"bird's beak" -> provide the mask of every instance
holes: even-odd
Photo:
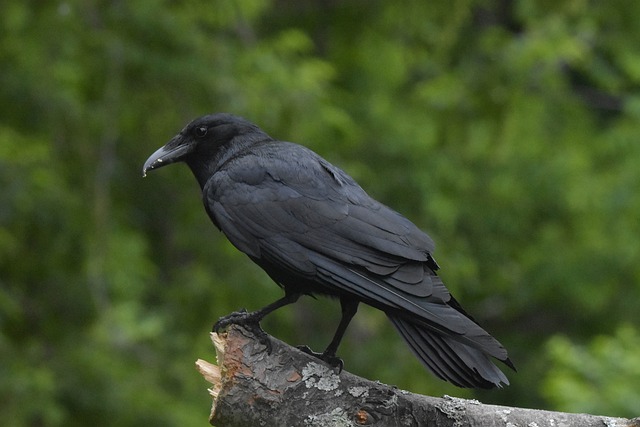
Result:
[[[145,178],[147,171],[159,168],[166,165],[177,162],[183,159],[183,157],[191,151],[190,145],[182,143],[181,135],[178,135],[173,138],[164,146],[155,151],[146,161],[144,164],[142,173]]]

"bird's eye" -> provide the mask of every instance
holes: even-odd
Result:
[[[195,129],[195,135],[200,138],[204,137],[207,133],[208,132],[208,128],[204,126],[203,126]]]

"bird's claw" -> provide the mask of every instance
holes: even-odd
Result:
[[[213,325],[212,332],[218,333],[222,330],[224,330],[229,326],[233,324],[246,324],[248,319],[247,318],[249,313],[244,308],[237,311],[233,312],[228,315],[219,318],[217,322]]]
[[[344,367],[344,363],[342,359],[338,357],[334,354],[321,353],[312,351],[309,346],[303,345],[295,347],[299,350],[305,353],[315,357],[323,361],[329,365],[334,369],[337,369],[337,374],[341,373]]]
[[[233,312],[228,315],[219,318],[217,322],[213,325],[212,332],[219,333],[232,325],[238,325],[242,326],[253,334],[261,344],[265,346],[268,354],[272,352],[272,347],[270,339],[268,335],[261,327],[259,323],[261,319],[258,312],[249,312],[245,309],[240,309],[239,311]]]

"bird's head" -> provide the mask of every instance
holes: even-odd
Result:
[[[255,125],[240,117],[224,113],[218,113],[200,117],[194,120],[187,125],[165,145],[154,152],[145,162],[143,168],[143,177],[149,171],[165,166],[169,164],[182,161],[187,163],[202,186],[206,180],[226,158],[249,145],[269,137]]]

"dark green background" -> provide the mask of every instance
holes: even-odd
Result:
[[[462,304],[507,347],[520,372],[510,373],[511,387],[483,393],[453,388],[425,371],[378,311],[362,308],[339,351],[349,371],[419,393],[468,397],[502,404],[623,416],[640,416],[640,336],[638,332],[640,280],[640,1],[507,1],[472,0],[391,2],[370,0],[48,1],[3,0],[0,23],[0,413],[5,426],[63,426],[206,425],[210,402],[205,383],[194,368],[195,358],[214,358],[207,334],[216,318],[240,307],[257,308],[281,296],[281,291],[215,230],[203,210],[196,181],[185,166],[173,166],[140,178],[143,161],[195,116],[223,110],[245,116],[277,138],[304,143],[354,176],[374,196],[404,214],[435,238],[442,277]],[[306,299],[269,317],[263,324],[270,333],[290,343],[324,348],[340,315],[336,301]]]

